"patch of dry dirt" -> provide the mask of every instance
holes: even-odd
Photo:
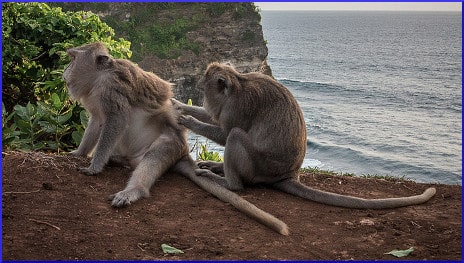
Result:
[[[131,172],[125,168],[108,167],[99,176],[91,177],[80,174],[75,168],[88,165],[89,160],[74,157],[37,153],[3,152],[2,199],[2,256],[4,260],[130,259],[141,260],[162,259],[166,260],[221,259],[308,259],[356,260],[371,259],[396,260],[393,256],[383,254],[394,249],[406,249],[413,246],[415,251],[405,259],[412,260],[461,259],[461,186],[435,185],[438,194],[426,204],[396,209],[376,210],[358,210],[333,207],[308,201],[270,189],[262,188],[252,188],[239,192],[242,197],[287,223],[290,229],[290,236],[282,236],[242,214],[230,205],[215,198],[198,187],[186,178],[176,174],[166,174],[152,187],[151,196],[123,209],[112,208],[107,200],[107,196],[123,189]],[[302,175],[301,181],[313,187],[334,192],[372,198],[404,196],[418,194],[430,185],[411,182],[345,177],[307,173]],[[184,254],[171,255],[163,253],[160,245],[164,243],[183,250]]]

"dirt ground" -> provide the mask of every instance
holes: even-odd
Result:
[[[107,200],[107,196],[123,189],[130,174],[129,169],[118,167],[108,167],[99,176],[91,177],[80,174],[76,167],[88,166],[89,160],[80,158],[40,153],[3,152],[2,199],[2,260],[60,260],[77,259],[182,260],[265,259],[316,260],[320,259],[343,260],[359,260],[368,259],[397,260],[394,256],[383,254],[392,250],[414,248],[414,252],[402,259],[413,260],[460,260],[462,256],[461,229],[461,186],[435,185],[437,193],[433,199],[422,205],[387,210],[359,210],[333,207],[308,201],[267,188],[252,188],[239,192],[242,197],[287,223],[290,229],[290,236],[282,236],[241,213],[230,205],[219,200],[202,190],[186,178],[176,174],[166,174],[152,187],[151,196],[122,209],[112,208]],[[313,187],[338,193],[373,198],[406,196],[420,193],[429,186],[408,181],[395,181],[347,177],[306,173],[301,176],[302,182]],[[182,250],[183,254],[164,254],[160,244],[167,244]]]

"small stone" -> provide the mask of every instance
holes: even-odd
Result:
[[[42,185],[43,189],[48,190],[53,190],[53,187],[51,183],[43,183]]]

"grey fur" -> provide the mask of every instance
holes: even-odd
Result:
[[[351,208],[372,209],[391,208],[419,204],[428,201],[436,192],[435,188],[427,188],[423,194],[409,197],[378,199],[366,199],[320,191],[309,187],[299,182],[299,176],[298,172],[304,159],[306,148],[306,127],[303,115],[297,102],[287,88],[270,77],[260,73],[252,73],[242,74],[236,71],[232,66],[218,63],[211,63],[208,67],[198,86],[204,90],[204,108],[185,105],[175,100],[175,107],[180,112],[179,123],[196,133],[225,146],[224,163],[206,162],[199,163],[196,174],[208,177],[231,190],[240,190],[246,185],[264,183],[291,194],[311,200],[331,205]],[[219,176],[215,173],[223,173],[224,177]]]
[[[80,169],[85,175],[95,175],[101,172],[109,161],[118,162],[129,165],[134,169],[125,189],[111,196],[112,206],[119,207],[128,205],[143,197],[148,197],[150,188],[161,175],[170,170],[182,174],[210,193],[222,200],[230,203],[238,209],[282,234],[287,235],[289,230],[286,224],[248,202],[236,194],[210,180],[196,176],[194,170],[196,166],[189,154],[185,128],[178,124],[176,113],[170,100],[172,97],[171,84],[152,73],[144,71],[130,61],[112,58],[102,43],[98,42],[70,49],[66,52],[73,60],[63,73],[71,98],[80,101],[91,117],[79,147],[72,154],[80,156],[93,155],[90,166]]]

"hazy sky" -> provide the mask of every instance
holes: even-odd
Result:
[[[350,2],[254,2],[261,10],[360,10],[358,11],[367,10],[408,11],[461,11],[461,2],[447,2],[443,3],[437,2],[397,2],[399,3],[391,2]]]

